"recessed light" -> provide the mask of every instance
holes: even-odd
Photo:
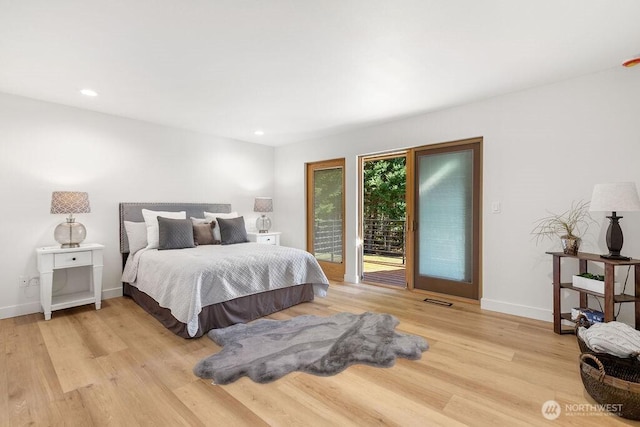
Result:
[[[83,89],[79,91],[81,92],[80,93],[86,96],[95,97],[99,94],[93,90],[89,89]]]
[[[637,65],[640,64],[640,54],[635,57],[627,60],[622,63],[622,66],[629,68]]]
[[[256,130],[254,133],[255,135],[260,136],[264,135],[264,131],[260,130]]]

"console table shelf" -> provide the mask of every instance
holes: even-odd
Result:
[[[582,288],[574,287],[572,283],[561,283],[560,286],[564,289],[569,289],[573,290],[587,294],[603,298],[605,297],[605,294],[597,292]],[[614,303],[635,302],[637,298],[632,295],[623,294],[618,295],[614,295]]]
[[[640,326],[640,260],[636,259],[624,260],[614,260],[603,258],[598,254],[582,253],[571,255],[560,252],[546,252],[553,256],[553,302],[554,332],[559,334],[574,333],[574,328],[562,328],[562,320],[571,320],[571,313],[562,313],[561,300],[561,289],[567,289],[579,292],[580,307],[587,307],[587,296],[591,295],[604,298],[603,310],[606,323],[615,320],[614,309],[616,303],[635,303],[635,326],[637,330]],[[574,287],[572,283],[561,283],[561,262],[562,258],[578,259],[579,265],[579,274],[586,273],[588,269],[588,262],[604,263],[604,293],[595,292],[590,290]],[[626,294],[614,295],[615,266],[634,266],[635,296]]]

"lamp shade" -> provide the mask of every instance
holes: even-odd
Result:
[[[80,243],[86,238],[86,229],[83,224],[76,221],[72,214],[81,213],[91,213],[88,192],[58,191],[52,192],[51,207],[51,214],[70,214],[65,222],[58,225],[54,232],[54,237],[56,241],[60,243],[62,248],[70,248],[79,247]]]
[[[89,201],[88,192],[59,191],[55,191],[52,193],[51,206],[51,214],[64,214],[87,213],[91,213]]]
[[[623,182],[621,183],[613,183],[597,184],[594,186],[589,211],[608,211],[615,212],[636,211],[640,211],[640,199],[634,182]]]
[[[272,198],[268,197],[257,197],[255,198],[254,207],[254,212],[272,212],[273,210],[273,205]]]

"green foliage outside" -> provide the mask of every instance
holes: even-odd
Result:
[[[406,157],[399,157],[397,158],[368,161],[364,163],[364,219],[405,220],[406,204],[405,198],[406,186]]]
[[[319,170],[314,172],[314,198],[315,220],[336,220],[341,218],[342,208],[342,168],[332,168],[334,169]]]
[[[364,219],[404,220],[406,208],[405,194],[406,190],[406,157],[368,161],[364,162]],[[321,220],[329,220],[338,219],[342,208],[342,168],[315,171],[314,176],[315,192],[314,196],[315,206],[315,218]]]

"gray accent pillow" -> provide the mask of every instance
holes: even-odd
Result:
[[[188,219],[174,219],[158,216],[159,236],[159,243],[158,250],[175,249],[191,248],[195,247],[192,222]]]
[[[207,222],[195,222],[192,217],[193,225],[193,229],[194,241],[195,245],[205,245],[220,244],[220,241],[214,239],[213,230],[215,227],[216,223],[215,221]]]
[[[240,217],[227,219],[221,218],[216,218],[220,228],[221,240],[221,244],[225,245],[248,242],[244,219],[241,215]]]

